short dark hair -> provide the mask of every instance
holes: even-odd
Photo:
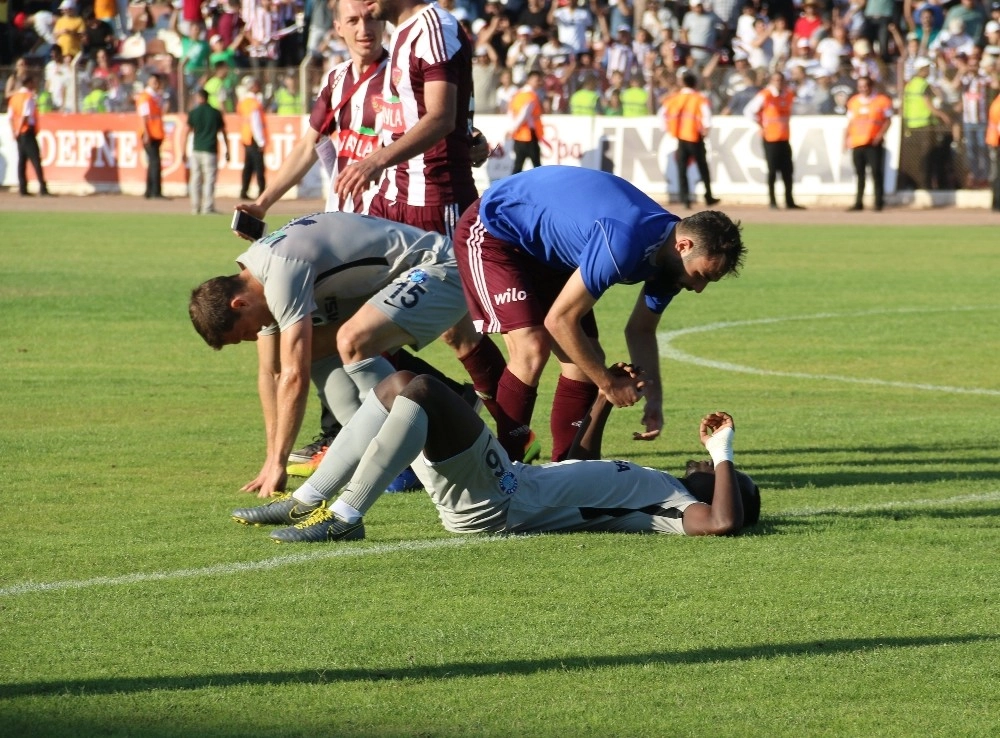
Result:
[[[736,473],[743,510],[743,527],[753,526],[759,521],[761,504],[759,487],[749,475],[737,470]],[[711,505],[714,495],[715,475],[708,472],[694,472],[687,475],[680,480],[691,495],[701,502]]]
[[[684,235],[690,237],[694,243],[695,252],[712,257],[723,257],[725,264],[724,274],[738,276],[745,256],[745,248],[742,241],[740,221],[733,221],[724,212],[707,210],[696,213],[683,219],[678,225]]]
[[[216,350],[220,350],[224,344],[225,335],[233,329],[239,315],[231,306],[231,300],[243,291],[244,284],[238,275],[216,277],[205,282],[192,291],[189,304],[189,315],[196,330],[209,346]]]
[[[694,89],[697,85],[698,79],[694,73],[690,71],[685,71],[682,75],[681,79],[684,86]]]

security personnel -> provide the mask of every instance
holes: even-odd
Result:
[[[933,161],[932,153],[937,145],[937,130],[935,118],[939,119],[946,125],[950,124],[948,116],[933,106],[934,92],[928,81],[933,64],[929,58],[920,57],[914,63],[914,75],[905,85],[903,95],[903,137],[900,156],[899,189],[928,189],[935,179],[941,179],[942,163]]]
[[[16,140],[18,155],[18,175],[19,191],[21,196],[29,196],[27,185],[27,164],[30,160],[39,184],[39,195],[49,196],[41,164],[39,147],[37,142],[38,116],[35,91],[36,85],[34,76],[28,73],[23,76],[20,86],[8,100],[8,114],[13,136]]]
[[[106,90],[107,84],[104,78],[97,77],[92,79],[92,88],[84,98],[81,104],[81,111],[84,113],[103,113],[107,112],[107,102],[108,94]]]
[[[289,73],[283,77],[282,84],[275,92],[273,98],[275,106],[275,113],[278,115],[301,115],[303,112],[302,98],[297,89],[297,80],[295,74]]]
[[[1000,95],[993,100],[988,112],[988,120],[986,134],[986,143],[990,151],[992,186],[992,210],[1000,213]]]
[[[597,83],[596,77],[592,74],[588,74],[583,80],[581,88],[576,91],[570,96],[569,105],[571,114],[581,116],[596,116],[602,112],[600,100],[602,96],[596,91]]]
[[[635,73],[630,78],[628,87],[621,91],[620,96],[622,105],[623,117],[642,117],[650,114],[649,105],[650,96],[649,91],[645,88],[643,79],[641,74]]]
[[[259,80],[251,77],[245,80],[246,93],[237,106],[237,112],[241,118],[241,140],[244,146],[244,161],[240,199],[249,200],[248,189],[252,178],[256,176],[259,194],[266,189],[264,161],[264,152],[268,139],[263,103],[260,99],[261,86]]]
[[[762,133],[765,157],[768,169],[768,186],[770,208],[776,209],[775,185],[777,176],[780,172],[784,184],[786,209],[805,209],[795,203],[792,190],[793,180],[793,163],[790,142],[790,117],[795,96],[781,72],[773,72],[770,77],[769,84],[750,101],[744,110],[744,114],[759,125]]]
[[[884,172],[885,160],[884,137],[891,123],[892,111],[892,102],[886,95],[875,92],[873,80],[868,77],[860,77],[857,82],[858,92],[847,101],[848,124],[845,131],[844,148],[852,150],[852,157],[857,179],[856,200],[850,211],[863,211],[863,199],[865,187],[866,169],[871,169],[875,193],[875,211],[882,211],[884,204]]]
[[[153,74],[149,77],[146,88],[136,96],[136,109],[142,124],[140,131],[144,149],[148,160],[145,199],[163,199],[161,184],[161,166],[160,149],[165,137],[160,94],[163,82],[158,74]]]
[[[541,167],[540,141],[544,138],[544,130],[542,120],[542,105],[539,93],[542,89],[543,77],[540,71],[534,70],[527,75],[525,84],[512,98],[509,108],[509,114],[512,120],[511,134],[515,156],[513,173],[521,172],[526,159],[531,161],[534,168]]]
[[[679,197],[686,207],[690,208],[692,204],[687,173],[687,167],[690,160],[694,159],[705,188],[705,201],[710,207],[720,201],[712,195],[710,176],[706,155],[705,136],[711,125],[711,107],[707,98],[696,90],[697,78],[693,72],[685,72],[681,78],[683,86],[677,93],[669,97],[665,103],[665,126],[668,133],[678,140],[675,158],[679,181]]]

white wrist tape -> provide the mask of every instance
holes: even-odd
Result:
[[[717,465],[724,461],[733,461],[733,447],[734,429],[728,426],[717,431],[706,441],[705,445],[715,465]]]

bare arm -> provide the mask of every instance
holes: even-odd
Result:
[[[418,154],[427,150],[454,130],[457,110],[457,85],[442,81],[432,81],[425,84],[425,98],[426,112],[414,127],[390,145],[376,150],[363,160],[348,166],[337,178],[335,189],[340,199],[349,199],[364,192],[372,182],[376,182],[386,168],[407,160]]]
[[[579,268],[570,277],[545,317],[545,328],[568,358],[606,395],[615,407],[632,406],[640,399],[642,383],[629,377],[614,377],[604,365],[603,359],[596,351],[581,327],[581,319],[596,305],[596,300],[586,289]]]
[[[693,504],[686,508],[683,515],[683,527],[686,535],[727,535],[737,532],[742,526],[744,517],[738,482],[732,460],[715,462],[715,478],[712,503],[708,505],[699,503]],[[701,442],[707,446],[713,435],[727,428],[734,428],[733,419],[729,414],[722,412],[715,412],[702,419],[699,431]]]
[[[299,431],[307,402],[310,383],[312,328],[311,319],[305,318],[276,336],[261,336],[258,340],[258,354],[259,362],[258,385],[267,435],[267,457],[258,477],[243,488],[244,491],[257,491],[259,497],[268,497],[284,489],[287,481],[286,467],[287,459]]]
[[[660,434],[663,426],[662,387],[656,331],[662,316],[652,311],[645,305],[644,292],[640,292],[625,329],[625,335],[631,361],[634,366],[641,369],[642,392],[645,399],[645,404],[642,421],[645,428],[644,432],[633,433],[634,440],[652,440]]]
[[[240,203],[236,208],[263,220],[269,208],[293,187],[298,184],[318,159],[315,149],[320,134],[310,126],[284,160],[278,172],[271,180],[266,188],[253,203]]]

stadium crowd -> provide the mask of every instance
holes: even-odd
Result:
[[[681,88],[683,73],[693,71],[715,114],[740,114],[776,70],[783,74],[794,93],[793,114],[844,114],[862,76],[890,97],[905,120],[910,114],[906,85],[916,76],[925,77],[935,111],[931,148],[953,164],[934,174],[940,188],[985,185],[989,176],[985,136],[989,105],[1000,90],[1000,0],[985,6],[981,0],[793,0],[507,0],[443,0],[439,3],[459,19],[475,45],[474,74],[477,113],[504,113],[532,71],[542,74],[538,92],[545,113],[638,116],[656,114],[669,96]],[[212,106],[231,113],[256,76],[268,111],[289,114],[306,113],[326,76],[322,73],[347,58],[347,47],[332,29],[333,7],[321,0],[176,0],[172,3],[113,0],[63,0],[47,3],[10,1],[0,4],[0,76],[6,76],[6,100],[27,68],[39,78],[38,111],[122,112],[135,110],[135,100],[151,74],[163,74],[163,112],[187,111],[198,88],[206,88]],[[300,80],[305,80],[309,94],[302,98]]]

